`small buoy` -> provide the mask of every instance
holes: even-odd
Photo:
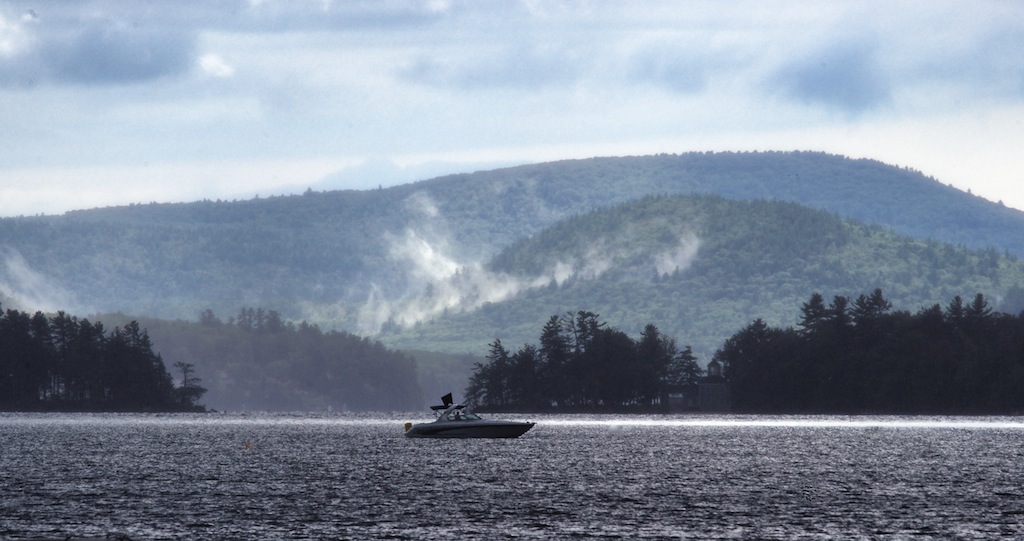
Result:
[[[413,424],[414,423],[408,422],[406,422],[404,426],[405,431],[409,431],[411,428]]]

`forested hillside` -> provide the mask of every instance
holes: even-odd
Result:
[[[693,153],[564,161],[443,177],[385,189],[318,193],[247,200],[141,205],[76,211],[62,215],[0,219],[0,302],[11,308],[103,316],[108,327],[143,320],[167,362],[194,362],[214,408],[378,408],[380,394],[418,395],[418,385],[445,386],[427,393],[464,387],[467,368],[496,337],[513,348],[529,341],[551,315],[591,310],[615,328],[636,337],[648,322],[693,350],[703,365],[727,337],[756,317],[772,325],[793,325],[791,308],[813,290],[852,294],[882,287],[895,306],[907,309],[985,293],[995,309],[1015,313],[1023,309],[1024,213],[966,194],[908,169],[818,153]],[[214,340],[199,314],[235,314],[254,305],[276,313],[284,331],[252,331],[226,320]],[[376,350],[399,378],[385,381],[375,369],[330,356],[348,350]],[[419,375],[410,358],[384,350],[384,346],[419,352]],[[162,330],[177,325],[184,342],[167,339]],[[346,372],[341,383],[314,375]]]
[[[205,307],[229,314],[246,305],[277,309],[283,317],[361,333],[374,333],[390,318],[421,319],[503,300],[499,297],[477,299],[476,305],[457,298],[429,307],[413,303],[429,283],[452,279],[458,269],[471,269],[511,244],[561,220],[649,195],[711,193],[731,198],[789,200],[891,228],[914,237],[1024,255],[1024,213],[965,194],[912,171],[865,160],[854,160],[818,153],[691,153],[687,154],[564,161],[444,177],[386,189],[363,191],[340,191],[238,201],[203,201],[185,204],[148,204],[71,212],[64,215],[0,219],[0,291],[9,297],[7,305],[30,309],[67,309],[77,313],[118,311],[130,314],[193,319]]]
[[[415,360],[401,353],[387,349],[377,341],[343,332],[321,330],[316,324],[284,322],[276,311],[257,308],[243,308],[235,315],[223,320],[210,310],[203,311],[198,322],[142,319],[155,346],[170,363],[190,363],[208,391],[205,402],[208,407],[219,410],[334,411],[406,411],[419,409],[424,403]],[[126,316],[112,314],[101,316],[105,321],[118,322]]]
[[[902,236],[882,227],[844,220],[831,213],[782,202],[728,200],[718,196],[648,198],[570,219],[513,244],[489,261],[489,270],[502,284],[521,283],[536,285],[505,302],[486,305],[474,312],[447,314],[382,338],[394,347],[420,346],[452,351],[481,350],[481,335],[513,346],[529,342],[551,314],[574,313],[582,308],[598,314],[613,327],[637,336],[646,324],[654,321],[663,333],[693,347],[703,365],[727,337],[754,318],[763,318],[769,325],[795,325],[793,310],[810,291],[857,292],[882,288],[896,307],[906,309],[946,302],[955,296],[972,297],[981,291],[993,299],[993,308],[1017,314],[1024,306],[1024,264],[993,249],[975,250]]]

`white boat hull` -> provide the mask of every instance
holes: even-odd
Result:
[[[415,438],[517,438],[531,429],[535,423],[497,420],[480,420],[476,421],[453,421],[447,422],[443,421],[413,425],[405,433],[406,437]]]

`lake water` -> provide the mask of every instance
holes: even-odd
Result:
[[[140,539],[584,539],[868,539],[1024,537],[1024,418],[957,418],[682,416],[618,417],[521,415],[500,417],[539,421],[533,430],[517,440],[440,440],[403,438],[402,423],[426,419],[418,414],[332,415],[211,414],[207,415],[88,415],[0,414],[0,538],[99,536],[115,531]]]

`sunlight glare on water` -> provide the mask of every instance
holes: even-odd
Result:
[[[134,540],[311,539],[560,539],[570,537],[617,539],[832,539],[836,538],[903,539],[908,537],[974,539],[1024,536],[1024,420],[1018,417],[666,416],[533,415],[497,414],[489,417],[537,421],[537,427],[516,440],[437,440],[404,438],[402,424],[430,419],[429,414],[392,412],[377,414],[210,414],[206,415],[0,414],[0,538],[102,536],[111,531],[128,533]]]
[[[897,417],[875,416],[739,416],[707,417],[703,416],[639,417],[617,417],[605,418],[582,416],[578,418],[561,418],[545,419],[543,423],[551,425],[577,426],[698,427],[797,427],[820,428],[832,427],[869,428],[930,428],[1017,429],[1024,430],[1024,422],[1020,418],[998,417]]]

